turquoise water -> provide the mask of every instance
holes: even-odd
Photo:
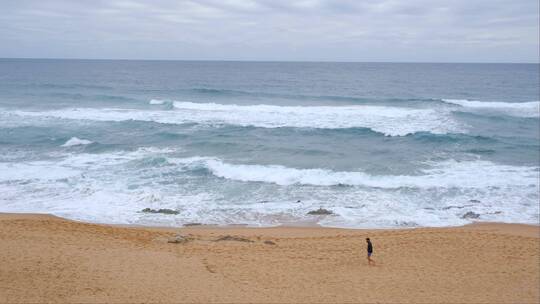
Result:
[[[399,227],[461,225],[473,220],[462,216],[474,213],[480,220],[528,223],[539,221],[540,127],[538,64],[312,63],[53,60],[0,60],[0,212],[47,212],[70,218],[96,222],[153,225],[181,225],[187,223],[271,225],[301,221],[314,221],[327,226],[350,227]],[[146,214],[139,211],[145,208],[168,208],[178,210],[178,215]],[[307,216],[307,212],[320,207],[331,209],[336,215],[322,217]]]

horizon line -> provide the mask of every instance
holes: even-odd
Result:
[[[65,60],[98,61],[168,61],[191,62],[249,62],[256,63],[254,62],[267,63],[405,63],[410,64],[414,63],[419,64],[540,64],[540,61],[536,62],[493,62],[487,61],[483,62],[465,61],[344,61],[322,60],[253,60],[231,59],[144,59],[122,58],[69,58],[47,57],[0,57],[0,60]]]

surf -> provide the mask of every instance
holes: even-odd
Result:
[[[301,128],[329,129],[367,128],[387,136],[403,136],[420,132],[429,132],[435,134],[460,133],[466,133],[466,126],[453,119],[451,113],[434,109],[419,109],[399,107],[363,105],[341,106],[303,106],[247,105],[182,102],[174,101],[172,110],[149,110],[110,108],[68,108],[46,111],[12,111],[4,113],[25,117],[68,119],[73,120],[112,121],[126,121],[131,120],[146,121],[169,124],[178,124],[195,123],[213,126],[227,125],[250,126],[264,128],[280,128],[284,127]]]
[[[475,113],[492,113],[494,112],[500,114],[521,117],[531,117],[533,118],[540,117],[540,101],[518,102],[487,101],[483,101],[462,99],[442,99],[443,102],[448,104],[460,106],[463,110],[472,111]]]

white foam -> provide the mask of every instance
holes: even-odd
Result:
[[[83,153],[73,154],[67,154],[64,158],[59,159],[24,162],[0,162],[0,181],[35,180],[59,180],[79,176],[89,169],[95,170],[106,167],[122,165],[132,160],[139,159],[153,155],[161,155],[179,151],[179,149],[173,149],[167,148],[161,149],[150,147],[144,147],[133,151],[126,152],[126,151],[98,154]]]
[[[453,119],[450,112],[432,109],[415,109],[399,107],[362,105],[333,107],[329,106],[310,106],[238,105],[228,105],[209,103],[174,102],[174,111],[154,110],[148,111],[132,109],[112,109],[76,108],[46,111],[42,112],[14,111],[9,113],[21,116],[47,118],[55,118],[81,120],[110,121],[124,121],[129,120],[150,121],[173,124],[194,123],[214,125],[226,124],[267,128],[289,127],[304,128],[323,128],[334,129],[359,127],[368,129],[391,136],[401,136],[418,132],[430,132],[435,134],[456,133],[466,132],[466,127]]]
[[[425,164],[426,168],[417,175],[376,175],[368,174],[362,171],[335,171],[321,168],[303,169],[287,167],[279,165],[254,165],[229,163],[215,157],[203,157],[175,158],[167,155],[181,150],[175,149],[161,149],[148,147],[129,152],[119,152],[99,154],[82,153],[78,154],[71,154],[62,160],[40,161],[21,163],[0,163],[0,180],[37,179],[59,179],[76,175],[86,170],[121,165],[133,160],[161,156],[170,164],[180,165],[184,171],[200,168],[205,168],[217,177],[244,182],[256,182],[271,183],[283,186],[294,185],[333,186],[338,185],[372,187],[386,189],[409,188],[478,188],[515,186],[534,187],[538,188],[540,184],[540,171],[538,167],[504,165],[482,160],[464,161],[450,160]]]
[[[192,165],[197,164],[205,167],[218,177],[246,182],[259,182],[274,183],[280,185],[295,185],[293,184],[324,186],[343,185],[372,187],[389,189],[406,187],[413,188],[474,188],[520,186],[530,186],[539,188],[539,168],[502,165],[480,160],[459,162],[452,160],[433,164],[429,169],[423,170],[422,175],[372,175],[359,171],[355,172],[335,171],[324,169],[298,169],[275,165],[264,166],[258,165],[230,164],[214,158],[188,158],[175,160],[178,162]]]
[[[446,103],[458,105],[465,108],[480,110],[489,110],[501,112],[508,115],[522,117],[540,117],[540,101],[520,102],[512,102],[480,101],[461,99],[441,99]]]
[[[89,140],[84,139],[80,139],[76,137],[72,137],[61,146],[63,147],[67,147],[81,145],[86,145],[91,144],[94,142]]]
[[[371,175],[361,171],[351,172],[334,171],[321,168],[300,169],[274,165],[256,165],[236,164],[213,157],[176,158],[176,149],[143,148],[135,151],[89,154],[66,153],[63,157],[50,160],[0,164],[0,212],[47,212],[75,219],[109,223],[156,225],[181,225],[188,222],[198,222],[222,224],[245,223],[256,225],[274,225],[284,221],[305,220],[307,211],[322,207],[333,210],[337,215],[321,219],[320,224],[342,227],[383,227],[457,225],[467,223],[461,216],[468,211],[478,212],[483,220],[535,223],[538,219],[539,168],[502,165],[486,161],[447,161],[429,164],[419,175],[398,176],[390,175]],[[180,215],[151,215],[138,212],[145,207],[180,210]],[[147,161],[156,157],[166,159],[164,164],[156,167]],[[201,174],[201,168],[205,168],[212,174]],[[340,184],[352,187],[326,187]],[[478,199],[481,203],[469,203],[471,199]],[[248,182],[239,186],[238,182]]]
[[[63,179],[79,175],[82,171],[75,169],[57,165],[52,162],[44,161],[34,161],[36,162],[22,163],[12,163],[0,162],[0,182],[23,180],[56,180]]]
[[[150,105],[162,105],[168,103],[168,101],[156,99],[151,99],[149,102]]]

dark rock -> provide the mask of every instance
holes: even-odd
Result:
[[[471,207],[474,205],[464,205],[462,206],[448,206],[441,209],[443,210],[447,210],[455,208],[456,209],[462,209],[466,207]]]
[[[180,212],[175,210],[169,209],[159,209],[158,208],[157,213],[168,214],[179,214]]]
[[[418,227],[418,224],[416,222],[410,221],[401,221],[395,220],[394,222],[397,226],[406,227]]]
[[[318,208],[320,209],[310,211],[306,214],[311,215],[329,215],[333,214],[333,212],[329,210],[321,208]]]
[[[271,245],[276,245],[276,243],[272,241],[268,240],[264,241],[264,244]]]
[[[175,210],[169,209],[156,209],[146,208],[142,210],[141,211],[141,212],[148,213],[154,213],[169,214],[173,214],[175,215],[180,213],[180,212]]]
[[[216,242],[219,241],[231,241],[248,242],[255,242],[249,239],[235,236],[225,235],[227,236],[222,236],[215,240]]]
[[[481,202],[478,200],[473,199],[468,201],[471,203],[477,204]]]
[[[187,223],[182,226],[188,227],[193,226],[199,226],[203,224],[201,223]]]
[[[467,219],[476,219],[480,217],[480,214],[475,213],[471,211],[470,211],[466,213],[460,218]]]

